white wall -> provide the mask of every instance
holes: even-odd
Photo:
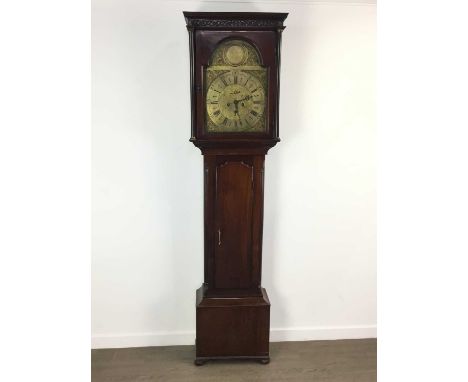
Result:
[[[251,2],[124,0],[94,0],[92,18],[93,164],[92,195],[93,199],[92,312],[93,348],[177,344],[193,344],[195,335],[195,289],[201,285],[203,277],[202,206],[202,155],[189,141],[190,127],[188,38],[182,11],[258,11],[289,12],[283,37],[280,112],[280,135],[283,141],[272,149],[266,159],[266,183],[263,262],[263,283],[271,297],[271,340],[296,340],[370,337],[376,336],[375,146],[375,4],[362,1],[357,2],[263,1]]]

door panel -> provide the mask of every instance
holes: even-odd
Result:
[[[216,183],[215,230],[215,247],[214,276],[216,288],[247,288],[251,286],[252,228],[253,194],[253,166],[242,161],[227,161],[218,165],[216,169]]]

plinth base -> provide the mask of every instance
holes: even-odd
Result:
[[[270,304],[265,288],[261,288],[262,296],[220,298],[203,296],[204,287],[197,289],[196,314],[196,357],[195,364],[200,365],[209,360],[222,359],[245,359],[256,360],[262,363],[269,363],[269,326]]]

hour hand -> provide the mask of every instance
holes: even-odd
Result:
[[[238,112],[238,103],[241,102],[237,100],[233,100],[233,102],[235,107],[234,114],[237,115],[235,114],[239,115]]]

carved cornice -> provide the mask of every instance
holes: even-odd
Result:
[[[187,25],[187,28],[217,28],[215,29],[224,28],[278,28],[283,29],[283,22],[287,15],[286,13],[238,13],[194,12],[184,12]]]
[[[224,27],[237,27],[241,28],[246,27],[282,27],[282,22],[274,19],[252,20],[234,20],[212,19],[189,19],[187,22],[187,26],[192,27],[217,27],[215,28]]]

